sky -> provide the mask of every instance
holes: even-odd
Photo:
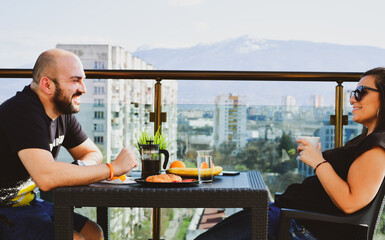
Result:
[[[361,45],[385,48],[384,19],[385,0],[324,0],[320,1],[306,0],[145,0],[56,0],[20,0],[16,1],[0,0],[0,68],[30,67],[41,52],[54,47],[57,43],[70,44],[109,44],[121,46],[132,52],[139,48],[149,48],[158,47],[177,48],[193,46],[202,43],[210,43],[247,35],[262,39],[281,40],[300,40],[343,44],[348,45]]]

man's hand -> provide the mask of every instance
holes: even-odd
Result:
[[[117,157],[111,164],[113,165],[114,171],[114,175],[117,176],[123,175],[138,165],[138,164],[135,152],[126,148],[123,148]]]

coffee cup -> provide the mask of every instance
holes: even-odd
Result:
[[[299,135],[298,140],[300,139],[304,139],[310,142],[313,146],[317,148],[320,141],[320,137],[303,136],[302,136],[300,136]]]

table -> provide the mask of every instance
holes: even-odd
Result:
[[[236,176],[216,176],[212,183],[205,183],[199,184],[189,187],[160,188],[148,187],[140,184],[122,185],[117,185],[101,183],[97,183],[86,186],[61,187],[54,190],[55,239],[73,239],[73,210],[75,206],[84,206],[97,207],[101,209],[106,209],[110,207],[177,208],[250,208],[252,213],[251,225],[252,235],[252,239],[267,239],[267,228],[268,194],[267,189],[258,170],[257,171],[243,172]]]

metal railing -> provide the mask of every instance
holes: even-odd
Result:
[[[330,116],[331,124],[335,126],[335,147],[342,147],[343,139],[343,130],[344,120],[346,121],[347,117],[343,115],[343,82],[358,82],[362,73],[354,72],[285,72],[251,71],[187,71],[165,70],[84,70],[88,79],[152,79],[156,80],[155,86],[154,113],[150,114],[150,119],[154,124],[154,134],[158,129],[161,131],[162,122],[165,122],[165,113],[162,113],[161,98],[161,80],[203,80],[256,81],[284,81],[307,82],[311,81],[316,82],[336,82],[335,97],[335,115]],[[0,78],[32,78],[32,69],[0,69]],[[153,222],[153,239],[160,239],[160,209],[154,207]]]
[[[92,79],[152,79],[156,80],[155,88],[154,113],[150,115],[152,123],[154,121],[154,134],[159,128],[161,132],[162,121],[165,119],[161,111],[161,80],[213,80],[246,81],[286,81],[307,82],[311,81],[318,82],[337,82],[335,97],[335,115],[331,116],[331,125],[335,125],[335,147],[342,147],[343,138],[343,134],[342,130],[344,122],[343,109],[343,82],[358,82],[362,73],[354,72],[284,72],[262,71],[210,71],[156,70],[85,70],[87,78]],[[0,69],[0,78],[32,78],[32,69]]]

